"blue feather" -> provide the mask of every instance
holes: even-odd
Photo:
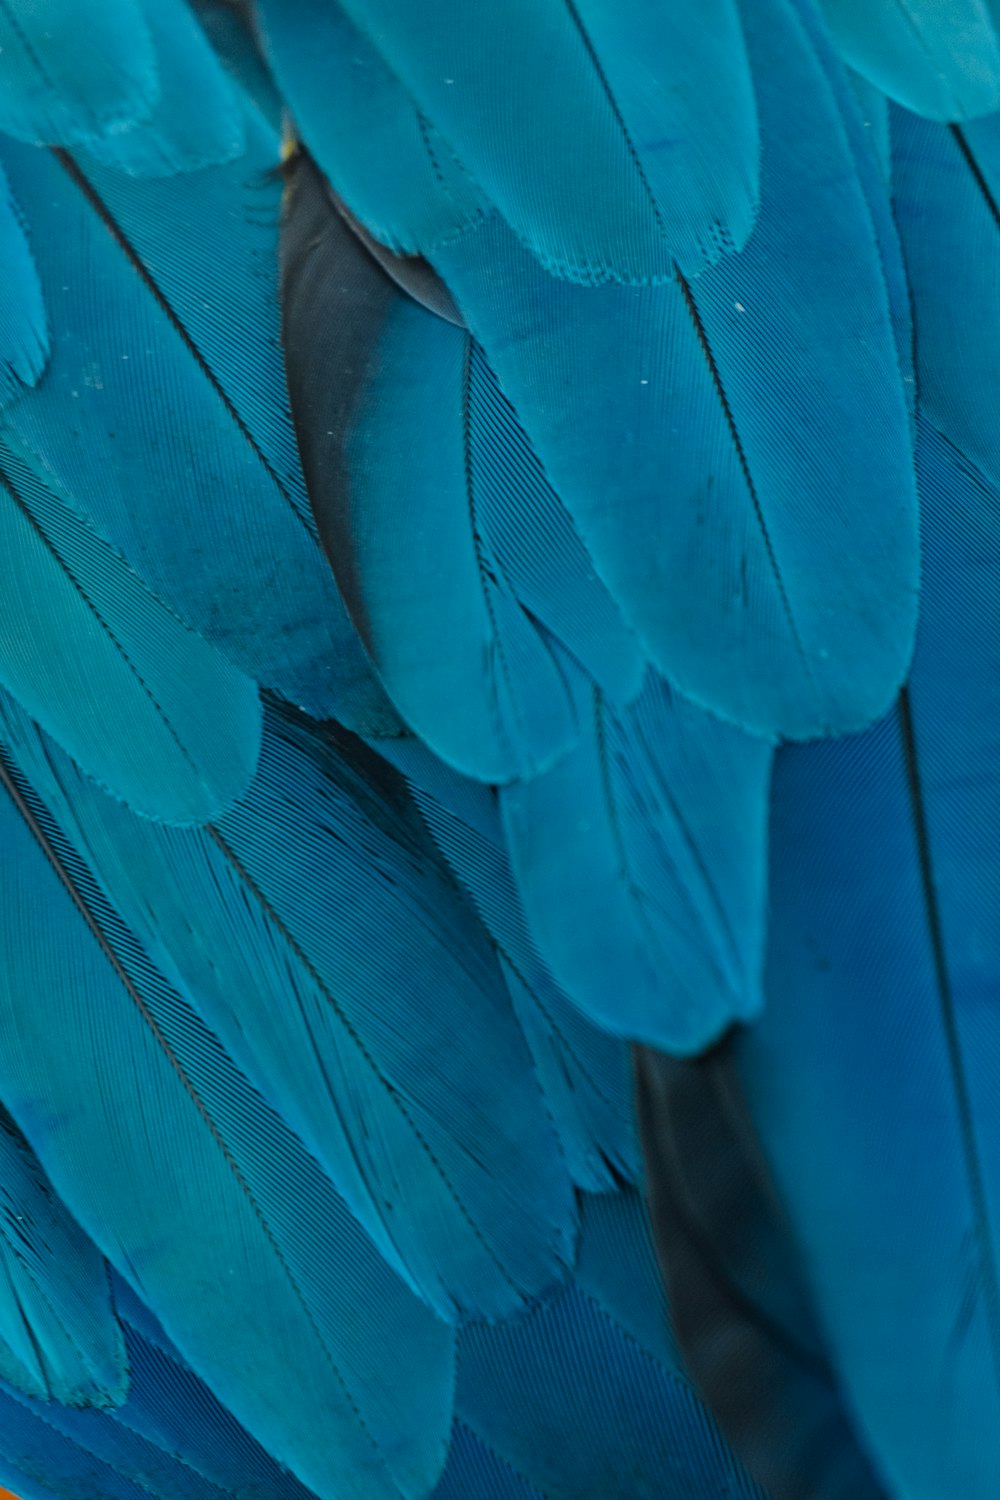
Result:
[[[312,162],[300,156],[294,167],[282,243],[283,310],[291,392],[312,503],[328,556],[359,632],[400,714],[439,756],[469,775],[495,782],[535,774],[568,748],[576,733],[572,704],[543,626],[559,629],[621,697],[638,689],[639,650],[599,582],[568,517],[547,482],[480,351],[466,331],[427,310],[393,283],[334,207]]]
[[[137,120],[147,118],[160,95],[155,50],[139,0],[34,0],[29,4],[5,4],[0,12],[0,130],[27,142],[72,145],[122,130]]]
[[[0,1017],[0,1091],[61,1197],[108,1258],[152,1308],[193,1368],[267,1449],[323,1497],[414,1497],[428,1491],[443,1463],[451,1412],[453,1336],[394,1277],[312,1159],[247,1083],[183,997],[166,986],[107,905],[87,869],[16,774],[5,772],[3,900],[7,971]],[[8,729],[24,759],[31,746],[32,726],[8,708]]]
[[[928,122],[895,107],[891,113],[893,207],[900,232],[913,305],[920,404],[935,427],[995,483],[1000,483],[1000,449],[993,396],[1000,379],[1000,324],[996,312],[1000,254],[1000,120],[991,119],[957,129]]]
[[[183,626],[59,493],[57,483],[24,452],[17,452],[0,434],[0,550],[4,558],[4,587],[0,603],[0,681],[93,777],[140,812],[172,822],[194,822],[214,817],[246,790],[256,768],[262,719],[256,687],[203,640]]]
[[[29,1395],[68,1406],[111,1406],[124,1402],[129,1383],[124,1342],[114,1312],[104,1260],[55,1195],[37,1159],[5,1110],[0,1115],[0,1380]]]
[[[246,146],[242,105],[208,41],[184,0],[152,0],[143,6],[156,51],[161,94],[150,116],[119,132],[86,142],[89,153],[105,164],[129,174],[161,176],[223,164],[241,156]]]
[[[655,280],[671,276],[675,259],[689,275],[745,242],[754,222],[758,153],[753,93],[736,6],[729,0],[713,0],[703,8],[701,25],[691,26],[685,12],[637,0],[621,13],[597,0],[517,0],[478,6],[474,13],[453,0],[434,0],[413,11],[384,0],[345,0],[344,10],[375,42],[387,62],[518,236],[555,272],[583,282]]]
[[[73,160],[7,144],[3,156],[30,223],[53,333],[53,355],[44,381],[7,411],[7,422],[157,594],[241,668],[294,701],[372,729],[396,722],[360,648],[304,515],[254,436],[254,415],[267,411],[255,376],[240,399],[248,419],[229,395],[246,369],[235,330],[215,303],[189,335],[182,304],[178,307]],[[139,220],[153,202],[170,215],[154,232],[188,298],[213,250],[213,236],[195,216],[212,191],[208,172],[145,185],[136,202]],[[236,216],[220,221],[233,242],[227,260],[232,286],[246,280],[252,307],[254,279],[261,271],[261,235]],[[252,181],[268,158],[268,135],[260,128],[257,150],[237,167],[216,169]],[[214,342],[231,341],[228,362],[215,372],[211,347],[199,348],[200,327],[215,319]],[[231,207],[236,187],[229,176],[224,202]],[[218,267],[205,274],[208,285],[218,287]],[[171,248],[162,241],[164,222],[171,224]],[[185,203],[185,183],[199,184]]]
[[[653,673],[636,703],[616,713],[577,672],[578,715],[586,730],[579,746],[550,771],[530,782],[502,789],[500,799],[511,862],[533,935],[556,980],[591,1019],[615,1033],[685,1052],[704,1047],[729,1020],[757,1013],[764,930],[765,842],[770,746],[708,715],[677,696]]]
[[[511,871],[495,806],[470,807],[470,788],[441,773],[414,781],[421,768],[403,759],[401,763],[425,823],[463,888],[469,892],[492,940],[575,1184],[593,1193],[608,1189],[618,1176],[634,1180],[637,1172],[628,1051],[622,1043],[591,1024],[556,985],[531,940]]]
[[[996,27],[996,9],[990,0],[904,0],[864,0],[820,0],[829,30],[847,62],[881,91],[918,114],[939,120],[966,120],[1000,110],[1000,41]]]
[[[752,730],[799,737],[862,726],[885,709],[908,667],[915,623],[918,574],[917,528],[910,431],[880,244],[832,88],[800,22],[784,0],[753,0],[746,34],[757,69],[763,143],[761,215],[748,246],[688,283],[681,277],[658,288],[577,288],[549,279],[495,218],[432,255],[491,364],[603,577],[659,668],[687,695]],[[776,427],[796,440],[775,442]]]
[[[22,387],[33,385],[43,373],[49,350],[48,330],[43,298],[36,268],[22,220],[4,175],[0,171],[0,263],[4,271],[0,278],[0,408],[21,392]]]
[[[1000,1465],[1000,1271],[995,1240],[1000,1198],[1000,1120],[995,1083],[1000,1058],[995,999],[1000,950],[996,905],[1000,869],[995,831],[1000,821],[1000,782],[996,753],[1000,723],[1000,653],[994,628],[1000,552],[1000,494],[925,422],[917,448],[925,531],[924,599],[912,679],[898,709],[863,737],[779,753],[773,793],[771,927],[764,1015],[740,1042],[743,1077],[756,1121],[795,1226],[830,1347],[865,1437],[891,1492],[913,1497],[990,1497]]]
[[[665,1331],[665,1312],[641,1203],[632,1193],[584,1199],[584,1225],[580,1261],[574,1283],[522,1318],[491,1327],[471,1325],[460,1333],[456,1405],[459,1420],[520,1477],[549,1500],[598,1500],[627,1495],[632,1500],[682,1500],[726,1494],[746,1500],[763,1500],[760,1492],[726,1450],[708,1413],[700,1406],[678,1369]],[[503,1500],[521,1500],[522,1489],[499,1489]],[[452,1464],[472,1456],[453,1446]],[[447,1469],[441,1491],[450,1498]]]
[[[338,194],[378,240],[401,255],[420,255],[474,223],[489,206],[432,123],[424,117],[364,33],[354,27],[339,5],[323,0],[261,0],[256,7],[267,57],[302,138]]]
[[[313,1150],[383,1255],[446,1318],[468,1311],[494,1316],[512,1311],[558,1279],[572,1255],[575,1225],[572,1192],[525,1044],[485,934],[448,875],[396,775],[360,747],[327,744],[315,733],[276,714],[268,717],[261,768],[248,796],[230,815],[204,830],[168,829],[133,817],[90,786],[22,728],[18,751],[33,782],[57,801],[58,815],[93,863],[112,899],[166,975],[188,994],[237,1061]]]

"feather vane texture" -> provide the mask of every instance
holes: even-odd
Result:
[[[344,11],[372,38],[391,68],[518,236],[557,274],[590,284],[608,280],[640,282],[670,277],[675,259],[689,275],[744,244],[755,219],[758,153],[754,97],[736,5],[729,0],[710,0],[702,26],[691,27],[681,11],[633,0],[620,13],[596,0],[490,3],[471,13],[451,0],[432,0],[413,11],[379,0],[345,0]]]
[[[997,9],[991,0],[950,0],[946,6],[931,0],[872,0],[871,4],[857,5],[851,0],[820,0],[829,30],[847,62],[881,91],[915,113],[939,121],[960,121],[990,114],[1000,109],[1000,37],[997,30]]]
[[[357,642],[308,523],[292,501],[227,392],[227,376],[239,374],[239,361],[217,375],[122,229],[72,160],[10,143],[4,147],[5,162],[32,229],[53,335],[53,354],[44,382],[8,410],[7,419],[26,448],[40,456],[72,498],[168,606],[250,675],[317,713],[337,712],[372,729],[395,723]],[[185,230],[192,254],[200,241],[193,221]],[[260,157],[240,163],[250,176],[259,165]],[[173,182],[198,182],[196,173]]]
[[[6,1111],[0,1113],[0,1382],[51,1404],[104,1407],[119,1405],[126,1399],[129,1383],[125,1346],[113,1307],[105,1261],[56,1196],[36,1157]]]
[[[561,1278],[574,1250],[575,1212],[569,1178],[494,954],[470,904],[453,884],[397,776],[360,746],[325,744],[316,732],[276,713],[267,719],[264,754],[251,792],[230,816],[203,830],[168,829],[134,817],[82,780],[22,726],[20,743],[30,779],[57,802],[58,816],[94,865],[110,897],[169,978],[189,995],[235,1059],[314,1152],[385,1258],[447,1319],[467,1311],[493,1316],[511,1312]]]
[[[18,875],[4,879],[5,921],[18,938],[9,945],[0,1088],[58,1192],[109,1259],[154,1311],[193,1368],[258,1440],[321,1497],[414,1497],[427,1493],[443,1464],[451,1415],[453,1335],[395,1278],[300,1142],[252,1089],[182,995],[165,985],[104,900],[90,873],[14,771],[8,771],[3,833]],[[5,731],[26,761],[32,726],[8,705]],[[295,1382],[274,1382],[280,1367],[300,1372]],[[391,1338],[393,1361],[383,1357]]]
[[[20,393],[23,387],[33,385],[42,374],[48,355],[48,330],[43,298],[34,261],[21,217],[5,177],[0,172],[0,407]]]
[[[184,0],[158,0],[143,7],[155,48],[160,88],[159,98],[149,118],[140,120],[127,129],[85,142],[89,152],[107,165],[130,174],[159,176],[186,172],[228,162],[243,154],[246,143],[242,106],[207,38]]]
[[[57,484],[25,453],[0,436],[0,546],[4,560],[4,586],[0,602],[0,680],[94,778],[141,813],[170,822],[198,822],[213,817],[245,791],[257,767],[262,719],[256,684],[233,667],[202,638],[184,627],[142,583],[119,555],[96,536],[78,510],[60,496]]]
[[[689,282],[682,277],[655,288],[575,287],[546,276],[494,218],[432,254],[605,581],[658,668],[689,697],[752,731],[801,737],[861,727],[886,709],[910,662],[917,604],[918,540],[910,422],[879,241],[822,57],[786,0],[755,0],[746,17],[748,45],[756,62],[763,145],[761,214],[748,246]],[[775,443],[776,423],[796,441]]]
[[[1000,1271],[996,1252],[1000,1188],[996,1079],[998,1036],[992,999],[1000,953],[994,903],[1000,880],[995,832],[1000,811],[996,750],[1000,709],[995,621],[1000,493],[924,421],[917,450],[925,530],[923,607],[912,680],[897,709],[863,737],[779,752],[772,815],[771,934],[763,1018],[739,1039],[740,1076],[797,1235],[828,1342],[866,1441],[891,1491],[923,1500],[949,1492],[984,1500],[995,1484],[1000,1383]]]
[[[653,672],[636,703],[616,713],[577,672],[578,714],[586,729],[579,746],[548,773],[501,790],[500,803],[511,862],[530,927],[541,954],[568,995],[600,1028],[682,1052],[700,1050],[733,1018],[753,1016],[759,1010],[766,870],[766,823],[771,747],[704,713],[675,694]]]

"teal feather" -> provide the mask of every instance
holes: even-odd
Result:
[[[48,331],[43,297],[31,249],[20,214],[4,175],[0,171],[0,407],[38,380],[44,370],[49,348]]]
[[[42,1401],[76,1407],[106,1407],[119,1405],[126,1399],[129,1383],[125,1346],[115,1314],[105,1261],[53,1191],[38,1161],[6,1112],[0,1109],[0,1381]]]
[[[443,1463],[451,1412],[451,1334],[393,1276],[310,1156],[247,1083],[180,993],[170,990],[107,905],[88,870],[16,772],[5,768],[4,845],[9,855],[3,886],[8,968],[0,1019],[0,1090],[62,1199],[101,1249],[159,1317],[186,1359],[253,1435],[322,1497],[414,1497],[430,1489]],[[23,759],[31,745],[32,726],[8,708],[7,731]],[[295,1369],[296,1381],[276,1380],[276,1372]]]
[[[635,0],[621,13],[594,0],[568,5],[549,0],[480,5],[474,13],[450,0],[433,0],[418,11],[377,0],[345,0],[344,10],[369,37],[489,199],[550,270],[585,283],[669,279],[675,259],[689,275],[747,242],[756,208],[758,149],[754,98],[736,5],[727,0],[711,0],[699,26],[688,25],[683,11]]]
[[[4,559],[4,586],[0,603],[0,681],[94,778],[141,813],[176,823],[199,822],[217,815],[245,791],[256,769],[261,734],[261,713],[256,684],[234,668],[202,638],[192,633],[148,590],[120,556],[98,537],[43,467],[0,435],[0,546]]]
[[[492,950],[469,904],[453,884],[397,776],[360,746],[326,742],[314,731],[277,713],[268,716],[261,768],[248,796],[230,815],[204,830],[168,829],[128,815],[23,731],[21,752],[32,780],[57,801],[58,816],[91,860],[110,897],[169,979],[187,993],[236,1060],[316,1155],[382,1254],[443,1316],[508,1314],[560,1278],[573,1253],[575,1213],[568,1175]]]
[[[169,175],[224,164],[242,155],[246,145],[242,106],[220,62],[185,0],[154,0],[143,8],[155,48],[160,85],[159,98],[149,117],[138,121],[126,129],[85,142],[89,153],[109,166],[133,175]]]
[[[883,227],[877,231],[823,58],[786,0],[756,0],[747,10],[747,39],[757,70],[763,148],[761,217],[747,247],[697,277],[650,288],[574,287],[548,278],[495,218],[433,253],[433,259],[501,383],[604,580],[657,666],[687,696],[754,731],[800,737],[860,727],[884,711],[905,674],[912,651],[918,584],[918,536],[910,418],[898,353],[900,299],[887,293]],[[796,442],[774,443],[775,424],[796,435]]]
[[[160,94],[154,45],[139,0],[34,0],[30,3],[6,4],[0,13],[0,130],[27,142],[73,145],[114,133],[148,117]]]
[[[685,702],[652,673],[636,703],[616,712],[578,672],[578,714],[585,729],[580,745],[548,773],[500,791],[501,810],[513,870],[537,948],[568,995],[599,1027],[684,1053],[703,1048],[731,1019],[754,1016],[759,1008],[764,926],[767,798],[771,748]]]
[[[230,395],[245,367],[236,353],[217,373],[173,298],[73,160],[8,144],[3,155],[31,228],[52,330],[53,352],[45,381],[8,410],[7,420],[25,447],[40,456],[73,500],[165,603],[248,674],[319,713],[336,713],[369,729],[395,722],[351,628],[308,523],[254,434],[254,427]],[[174,261],[174,277],[192,295],[199,260],[213,248],[195,220],[184,218],[183,184],[203,176],[194,173],[165,186],[160,208],[173,203],[172,230],[188,225],[166,256]],[[261,274],[259,235],[235,218],[226,224],[233,241],[228,263],[234,284]],[[259,128],[259,152],[241,163],[244,184],[259,172],[269,138]],[[241,402],[255,417],[266,412],[252,383]],[[216,313],[215,342],[233,337]],[[198,184],[186,213],[204,201],[206,184]],[[139,203],[156,201],[153,183]],[[201,327],[214,316],[202,308]]]

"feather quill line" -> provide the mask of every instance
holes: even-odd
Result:
[[[990,1222],[984,1176],[975,1138],[972,1106],[945,949],[945,943],[934,877],[930,835],[925,812],[916,738],[907,687],[900,691],[898,711],[905,767],[930,942],[950,1068],[954,1084],[963,1149],[975,1220],[974,1228],[987,1307],[991,1353],[996,1381],[1000,1388],[1000,1289],[995,1244]]]
[[[382,1451],[366,1423],[314,1320],[311,1310],[279,1246],[268,1221],[209,1112],[146,1003],[117,956],[31,807],[4,755],[0,750],[0,781],[91,933],[178,1079],[212,1138],[250,1207],[325,1355],[335,1379],[358,1424],[390,1482],[394,1482]]]
[[[267,918],[275,927],[329,1004],[376,1080],[383,1087],[425,1153],[460,1214],[507,1285],[514,1291],[519,1290],[493,1249],[482,1235],[441,1164],[411,1115],[399,1091],[383,1072],[326,983],[258,885],[219,831],[212,825],[207,825],[205,831],[239,879],[256,901]],[[317,1064],[334,1099],[335,1091],[327,1075],[321,1048],[314,1037],[307,1017],[303,1014],[304,1025],[309,1032]]]
[[[269,461],[173,306],[100,195],[69,151],[60,147],[51,147],[53,156],[93,209],[163,312],[219,398],[242,436],[285,502],[308,535],[314,536],[310,522],[295,503],[286,486]]]

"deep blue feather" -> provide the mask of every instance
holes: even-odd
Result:
[[[997,745],[1000,732],[1000,668],[995,621],[1000,544],[1000,494],[925,422],[918,450],[924,520],[925,569],[922,616],[911,684],[898,709],[864,736],[779,753],[773,793],[771,931],[763,1018],[740,1041],[744,1085],[799,1239],[831,1351],[868,1443],[891,1491],[916,1500],[958,1493],[972,1500],[992,1495],[1000,1462],[1000,1270],[996,1247],[1000,1192],[996,975],[1000,962]]]
[[[633,1193],[584,1198],[581,1252],[574,1282],[524,1317],[492,1327],[470,1325],[459,1336],[456,1407],[459,1420],[519,1476],[549,1500],[598,1500],[627,1495],[630,1500],[711,1500],[720,1495],[762,1500],[761,1493],[728,1452],[706,1410],[701,1407],[678,1369],[666,1329],[666,1315],[641,1202]],[[499,1489],[504,1500],[521,1500],[521,1489]],[[471,1458],[453,1446],[451,1464]]]
[[[663,672],[691,697],[750,728],[798,737],[858,727],[885,710],[910,661],[917,597],[917,525],[909,423],[880,245],[833,87],[793,9],[782,0],[754,0],[747,14],[747,40],[757,67],[763,145],[761,214],[747,247],[689,282],[680,277],[656,288],[574,287],[549,278],[494,218],[432,254],[622,610]]]

